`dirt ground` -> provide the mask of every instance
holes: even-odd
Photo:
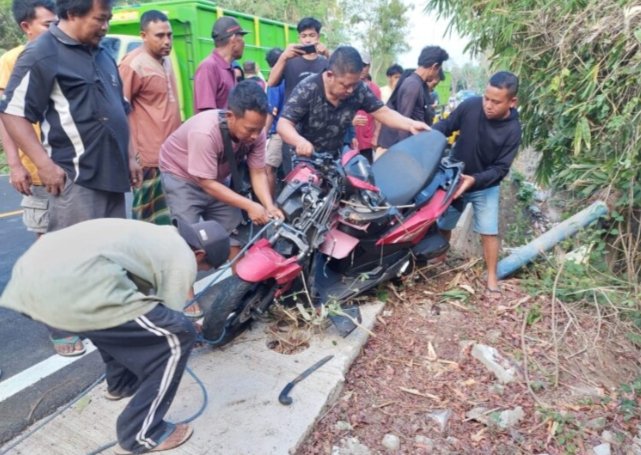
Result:
[[[330,454],[334,455],[394,453],[412,454],[435,453],[507,454],[524,453],[592,453],[593,447],[608,443],[611,451],[595,453],[641,453],[641,437],[637,395],[623,396],[619,386],[639,377],[640,367],[638,351],[627,341],[614,309],[564,304],[549,296],[533,298],[524,292],[517,279],[502,282],[503,294],[497,300],[482,294],[482,263],[448,259],[447,263],[418,270],[401,284],[391,285],[380,297],[386,300],[386,306],[368,342],[348,373],[341,396],[327,411],[298,453],[302,455]],[[477,342],[495,348],[516,374],[512,382],[504,384],[470,353]],[[523,410],[522,418],[507,424],[502,421],[503,411],[514,410],[517,415]],[[476,417],[468,413],[476,408]]]

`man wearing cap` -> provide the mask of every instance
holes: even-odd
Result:
[[[64,229],[46,234],[15,263],[11,278],[0,298],[0,306],[11,309],[50,326],[89,338],[98,349],[106,366],[107,398],[113,400],[132,397],[117,420],[118,453],[139,453],[172,449],[186,441],[193,431],[189,425],[168,423],[163,419],[174,398],[196,337],[195,328],[181,312],[198,270],[206,270],[220,265],[228,256],[229,241],[225,230],[214,221],[203,222],[193,225],[161,226],[141,221],[121,219],[97,219],[79,223]]]
[[[236,83],[232,61],[242,58],[244,47],[244,35],[249,33],[242,29],[239,23],[233,17],[223,16],[215,22],[212,31],[212,37],[215,44],[215,48],[211,55],[201,62],[195,74],[194,81],[194,108],[196,112],[200,112],[212,109],[226,109],[229,93]]]

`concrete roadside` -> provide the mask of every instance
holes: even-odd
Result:
[[[259,323],[225,348],[216,350],[207,347],[194,350],[188,365],[207,390],[207,401],[198,383],[187,372],[167,417],[168,421],[181,421],[194,415],[206,403],[203,413],[193,422],[194,434],[188,442],[170,453],[183,454],[259,455],[294,453],[312,429],[315,422],[338,395],[341,389],[345,374],[367,340],[369,333],[359,328],[346,338],[341,338],[333,327],[311,339],[309,348],[297,354],[283,355],[269,349],[263,323]],[[95,452],[101,447],[115,440],[115,421],[127,401],[113,402],[103,398],[106,388],[103,382],[38,430],[30,433],[37,423],[23,433],[29,437],[15,445],[22,435],[0,449],[1,454],[43,454],[60,455],[98,453],[111,454],[113,449]],[[278,396],[287,383],[322,358],[332,353],[335,357],[296,386],[290,394],[294,403],[287,407],[279,403]],[[363,327],[371,329],[384,305],[379,302],[362,306]]]

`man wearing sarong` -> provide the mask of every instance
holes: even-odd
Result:
[[[132,218],[159,224],[170,224],[171,222],[161,182],[158,161],[160,148],[165,139],[181,125],[181,119],[174,75],[168,56],[172,47],[172,28],[165,13],[155,10],[149,10],[142,15],[140,25],[143,45],[125,56],[119,66],[119,70],[123,83],[124,96],[130,101],[132,109],[129,120],[133,141],[138,158],[143,168],[143,182],[141,187],[134,190]]]

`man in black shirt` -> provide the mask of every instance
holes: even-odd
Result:
[[[271,70],[267,84],[270,88],[278,86],[283,79],[285,82],[285,100],[287,100],[298,83],[310,75],[321,73],[328,67],[329,52],[323,44],[319,42],[322,24],[313,17],[305,17],[298,23],[297,28],[299,35],[299,44],[292,44],[287,47]],[[314,47],[312,51],[305,51],[308,46]]]
[[[445,50],[437,46],[427,46],[422,49],[418,61],[418,68],[406,78],[399,81],[387,104],[392,109],[412,119],[431,124],[433,117],[432,102],[429,84],[439,80],[442,73],[442,66],[444,61],[448,60],[449,56]],[[383,127],[379,133],[378,143],[382,148],[386,149],[410,135],[406,132],[398,131]]]
[[[297,155],[308,156],[315,150],[332,152],[338,155],[341,150],[346,129],[350,126],[356,112],[360,110],[371,113],[375,120],[390,127],[407,131],[413,134],[430,129],[427,124],[403,116],[385,106],[371,91],[360,78],[364,64],[357,50],[348,46],[341,46],[333,53],[329,61],[329,69],[320,74],[309,77],[297,85],[284,107],[277,129],[284,141],[294,147]]]
[[[452,152],[453,157],[465,163],[465,174],[461,185],[454,197],[463,196],[464,205],[469,202],[473,203],[474,219],[474,229],[481,237],[487,270],[487,289],[490,294],[500,295],[497,276],[497,266],[499,250],[498,228],[499,188],[500,183],[507,174],[519,148],[521,137],[521,126],[516,108],[519,79],[512,73],[501,71],[491,76],[483,97],[473,97],[466,100],[457,107],[449,117],[437,123],[432,127],[447,136],[458,129],[460,133]],[[452,205],[439,221],[441,232],[449,239],[461,212]]]

